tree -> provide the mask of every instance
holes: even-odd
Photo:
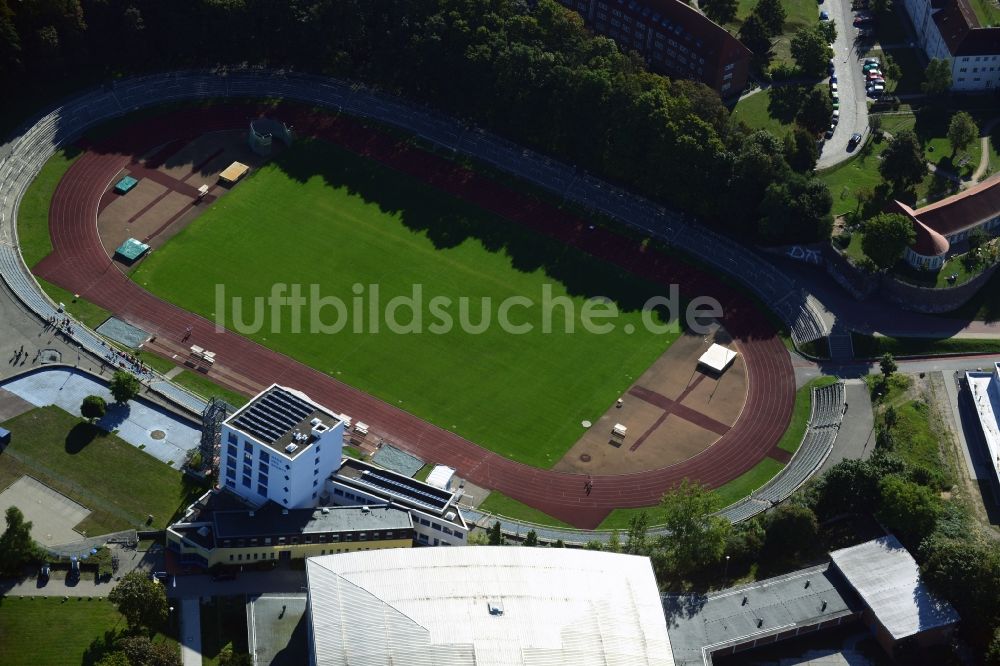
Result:
[[[630,519],[624,547],[624,552],[629,554],[638,555],[644,555],[648,553],[648,514],[644,511],[634,516]]]
[[[786,135],[785,142],[785,158],[791,168],[799,173],[809,173],[813,171],[819,158],[819,149],[813,133],[801,127],[796,126],[790,135]]]
[[[739,40],[759,58],[766,60],[772,45],[770,37],[760,18],[755,14],[751,14],[742,25],[739,32]]]
[[[31,536],[32,522],[24,520],[24,515],[17,506],[9,506],[5,512],[6,529],[0,537],[0,573],[10,576],[19,576],[26,565],[33,564],[39,560],[41,555],[40,549]]]
[[[952,80],[951,69],[949,61],[940,59],[931,59],[924,71],[924,81],[921,86],[924,93],[930,96],[935,97],[941,96],[948,92],[952,85]]]
[[[105,654],[100,660],[95,663],[95,666],[131,666],[125,653],[119,650]]]
[[[552,547],[557,548],[565,548],[565,543],[562,539],[558,539],[552,546]]]
[[[892,374],[896,372],[898,368],[897,364],[894,359],[894,357],[891,353],[887,352],[882,355],[879,364],[881,373],[886,381],[890,378]]]
[[[167,601],[163,585],[151,579],[140,570],[135,570],[122,577],[109,594],[108,599],[115,604],[132,629],[145,628],[157,628],[166,620],[168,613]]]
[[[114,373],[109,388],[109,389],[117,404],[124,404],[133,399],[138,395],[141,389],[141,385],[138,379],[134,375],[129,372],[119,370]]]
[[[827,69],[829,60],[832,56],[832,51],[822,30],[817,26],[800,28],[791,39],[790,50],[791,54],[799,68],[805,76],[817,77],[823,74]]]
[[[830,96],[825,90],[818,88],[813,88],[805,95],[796,117],[796,122],[802,127],[811,132],[814,136],[824,131],[830,126],[833,108]]]
[[[969,232],[967,240],[970,252],[975,252],[989,241],[990,235],[981,227],[977,227]]]
[[[947,133],[947,137],[952,149],[952,153],[953,157],[961,150],[965,148],[979,137],[979,129],[971,115],[964,111],[959,111],[952,116]]]
[[[752,11],[752,15],[757,16],[768,37],[772,38],[782,33],[787,14],[780,0],[759,0]]]
[[[869,7],[875,15],[888,13],[891,9],[892,5],[892,0],[870,0]]]
[[[816,484],[810,491],[814,511],[823,521],[845,514],[857,514],[870,510],[876,503],[880,496],[879,481],[881,476],[878,468],[870,462],[856,459],[847,459],[834,466],[821,476]]]
[[[928,170],[921,145],[915,133],[907,130],[897,133],[882,154],[882,160],[879,166],[879,171],[885,181],[893,185],[894,191],[900,191],[918,183],[924,178]]]
[[[832,19],[820,22],[818,27],[820,32],[823,34],[826,40],[827,44],[831,44],[835,42],[837,35],[836,22]]]
[[[523,543],[524,546],[534,547],[538,546],[538,537],[536,531],[532,529],[527,534]]]
[[[926,536],[932,532],[941,510],[940,500],[932,489],[892,475],[883,479],[880,483],[881,498],[877,516],[888,528],[895,531],[908,538],[910,543],[917,544]]]
[[[861,187],[855,194],[858,204],[856,212],[859,212],[865,210],[869,204],[875,200],[875,192],[873,188],[869,187]]]
[[[488,541],[489,545],[497,546],[498,545],[503,545],[504,541],[503,535],[501,529],[501,525],[499,521],[497,521],[489,528]]]
[[[660,505],[664,518],[663,525],[667,534],[658,540],[656,558],[662,570],[682,576],[708,564],[718,562],[722,555],[731,524],[727,520],[711,514],[716,508],[716,498],[704,487],[685,478],[679,486],[663,495]]]
[[[943,538],[934,534],[923,542],[920,547],[922,580],[938,595],[952,603],[962,617],[963,631],[970,630],[979,635],[983,645],[989,641],[995,628],[1000,625],[1000,606],[995,601],[1000,598],[1000,552],[992,540],[986,541],[979,538]]]
[[[830,213],[833,203],[832,196],[827,186],[819,180],[806,178],[800,174],[790,174],[783,183],[773,183],[768,187],[760,208],[763,215],[758,226],[758,235],[763,241],[771,243],[807,243],[828,239],[832,230],[833,221]]]
[[[915,231],[911,222],[905,217],[899,214],[891,213],[884,213],[868,220],[864,224],[862,240],[862,250],[875,264],[879,269],[886,270],[890,268],[899,260],[906,248],[915,241]]]
[[[728,23],[735,19],[738,7],[738,0],[701,0],[698,5],[710,19],[719,24],[723,24]]]
[[[181,666],[179,650],[175,647],[165,642],[155,641],[144,635],[131,635],[120,640],[118,646],[131,666]]]
[[[818,522],[815,514],[809,507],[788,503],[784,503],[768,514],[765,523],[765,534],[763,553],[770,558],[793,558],[814,545],[818,534]]]
[[[231,645],[227,645],[219,654],[218,659],[219,666],[253,666],[253,658],[248,652],[234,652]]]
[[[882,54],[881,70],[884,76],[887,80],[896,81],[898,82],[902,76],[902,71],[900,67],[893,57],[886,53]]]
[[[94,395],[90,395],[85,397],[80,408],[82,416],[92,422],[103,417],[106,413],[107,406],[105,400],[100,396]]]

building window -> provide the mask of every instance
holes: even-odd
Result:
[[[244,442],[244,451],[248,452],[252,452],[253,448],[250,442],[248,442],[250,441]]]
[[[252,453],[246,452],[244,454],[244,462],[249,464],[253,462],[253,457]]]
[[[258,484],[257,489],[257,493],[262,496],[267,496],[267,489],[266,485]]]
[[[238,561],[242,561],[243,557],[242,553],[237,555],[237,559]]]
[[[339,488],[334,488],[334,494],[337,496],[342,496],[344,495],[344,491]]]
[[[267,463],[261,462],[258,468],[260,472],[264,474],[268,474],[269,472],[269,467]]]
[[[289,491],[288,487],[284,487],[283,490],[286,493],[290,492]]]
[[[235,469],[237,463],[236,462],[236,458],[232,456],[227,456],[227,467],[231,467]]]
[[[455,537],[460,540],[464,540],[464,535],[457,530],[453,533]]]
[[[235,482],[234,480],[230,478],[231,479],[227,479],[226,483],[227,487],[234,489],[235,489]]]
[[[437,530],[435,531],[440,531],[442,530],[442,526],[436,523],[432,523],[431,525],[432,529]]]
[[[270,537],[265,537],[264,540],[264,544],[267,545],[271,545],[272,543],[272,538]]]
[[[268,478],[267,474],[263,472],[259,472],[258,475],[258,482],[265,485],[267,484],[269,479]]]
[[[244,475],[242,478],[242,485],[247,488],[253,487],[252,486],[252,480],[250,476]]]
[[[313,483],[313,487],[316,487],[318,484],[318,480],[314,480]]]
[[[320,462],[320,458],[318,457],[316,457],[314,462],[315,463],[313,464],[318,466]]]
[[[229,432],[227,438],[228,443],[234,445],[238,444],[238,438],[236,434],[232,432]]]
[[[247,476],[251,476],[252,474],[252,468],[249,464],[244,464],[243,469],[243,474]]]
[[[228,455],[235,457],[236,456],[238,451],[236,446],[232,444],[228,444],[227,451]]]
[[[260,451],[260,461],[263,463],[269,463],[269,454],[265,451],[261,450],[263,451]]]
[[[318,469],[314,469],[314,476],[318,475]]]
[[[258,553],[254,553],[253,555],[253,559],[256,560],[258,560]]]
[[[428,520],[421,518],[419,520],[421,525],[426,526],[430,526],[430,522]]]
[[[229,555],[229,561],[233,562],[232,561],[234,560],[234,556],[233,555]]]

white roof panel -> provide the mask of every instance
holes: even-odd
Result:
[[[833,563],[895,640],[937,627],[953,624],[959,620],[957,612],[949,604],[934,597],[920,580],[918,565],[910,554],[895,537],[890,535],[829,553]]]
[[[716,372],[722,372],[730,365],[737,356],[737,352],[731,350],[719,344],[713,343],[709,349],[699,358],[699,363],[705,365]]]
[[[448,466],[438,465],[433,468],[426,479],[426,483],[440,489],[447,490],[450,483],[456,471]]]
[[[405,664],[432,666],[454,664],[485,666],[566,664],[584,666],[591,664],[673,666],[661,602],[649,558],[569,549],[468,546],[455,548],[390,549],[324,556],[307,560],[314,653],[318,666]],[[490,614],[490,605],[502,607],[502,614]]]

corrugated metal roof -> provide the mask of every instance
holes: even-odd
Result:
[[[457,548],[395,549],[325,556],[306,560],[316,663],[321,666],[410,665],[585,665],[590,664],[674,666],[663,613],[651,565],[647,558],[591,551],[508,547],[467,547]],[[490,613],[490,605],[502,608],[501,614]]]
[[[894,536],[890,535],[829,553],[833,563],[895,640],[937,627],[952,624],[958,621],[958,614],[949,604],[934,597],[920,580],[918,565],[909,553]]]

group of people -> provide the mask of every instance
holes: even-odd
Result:
[[[106,347],[105,359],[112,367],[130,371],[141,379],[152,379],[154,374],[152,369],[150,368],[137,358],[116,348],[109,346],[102,341],[102,345]]]
[[[47,321],[48,327],[53,328],[59,331],[63,331],[67,335],[73,335],[74,330],[72,324],[72,320],[68,317],[61,317],[54,315],[49,317]]]

